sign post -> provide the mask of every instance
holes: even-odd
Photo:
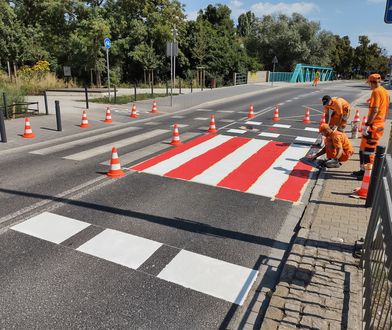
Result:
[[[272,62],[273,64],[273,74],[272,85],[273,87],[274,78],[275,66],[278,62],[278,60],[276,56],[275,55]]]
[[[171,106],[173,106],[173,88],[175,88],[175,61],[176,57],[178,54],[178,44],[176,40],[176,29],[174,26],[173,31],[173,41],[171,42],[167,42],[166,55],[168,57],[170,57],[170,66],[171,86]]]
[[[107,71],[108,87],[108,91],[109,103],[111,99],[110,86],[110,77],[109,60],[109,50],[111,47],[111,42],[109,38],[105,38],[104,41],[104,45],[106,49],[107,67]]]
[[[389,59],[388,66],[390,70],[389,79],[388,84],[390,88],[392,84],[392,55]]]
[[[385,23],[390,24],[392,23],[392,0],[387,0],[386,2],[386,6],[384,20]]]

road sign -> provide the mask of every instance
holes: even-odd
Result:
[[[109,38],[105,38],[104,41],[105,48],[107,49],[111,48],[111,42]]]
[[[384,20],[385,23],[390,24],[392,23],[392,0],[387,0],[386,2],[386,6]]]
[[[178,42],[172,43],[174,42],[167,42],[166,49],[166,56],[169,57],[174,56],[178,56]],[[173,51],[173,55],[172,53]]]
[[[272,63],[275,64],[279,63],[278,62],[278,60],[276,56],[274,56]]]

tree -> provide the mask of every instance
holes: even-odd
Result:
[[[152,43],[149,47],[146,43],[143,43],[135,47],[134,51],[130,52],[130,56],[136,61],[142,64],[143,68],[149,72],[149,83],[152,84],[154,80],[153,75],[153,71],[159,67],[162,63],[158,56],[156,55],[155,50],[152,46]]]

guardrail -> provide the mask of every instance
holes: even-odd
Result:
[[[391,299],[392,289],[391,283],[392,279],[392,197],[392,157],[388,154],[384,159],[380,157],[378,166],[380,166],[379,177],[375,179],[372,176],[372,181],[377,180],[374,187],[373,205],[368,227],[362,252],[360,264],[363,270],[363,325],[364,329],[392,329],[392,323],[391,317],[392,309]],[[378,146],[379,155],[381,150]]]
[[[39,113],[39,103],[37,102],[24,102],[8,104],[6,95],[3,92],[3,106],[0,106],[0,111],[2,111],[7,119],[14,118],[18,115],[24,114],[23,115],[29,114],[34,115],[35,115]],[[30,107],[33,106],[35,107]]]
[[[247,74],[243,73],[234,73],[234,86],[239,85],[247,84]]]
[[[293,75],[293,72],[270,72],[269,74],[268,81],[271,82],[290,82],[291,79]]]

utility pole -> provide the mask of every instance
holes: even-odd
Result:
[[[271,86],[273,86],[274,78],[275,78],[274,74],[275,70],[275,66],[278,62],[278,60],[276,56],[275,55],[272,62],[273,64],[273,74],[272,78],[273,77]]]

